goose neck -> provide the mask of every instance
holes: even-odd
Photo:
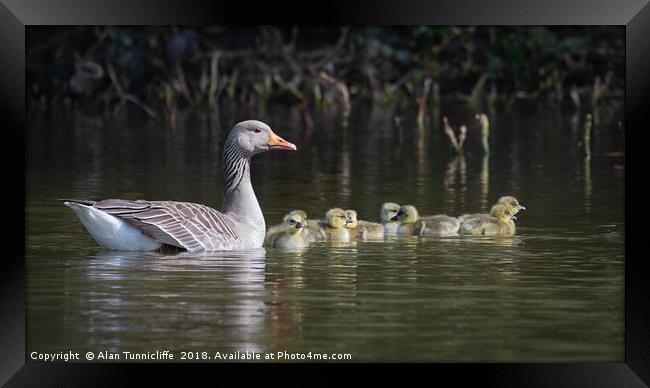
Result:
[[[224,168],[224,193],[222,211],[226,214],[233,215],[239,222],[248,223],[257,227],[265,228],[264,218],[252,187],[250,176],[250,156],[245,151],[238,147],[230,146],[227,144],[224,150],[223,164]]]

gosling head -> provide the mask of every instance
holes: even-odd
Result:
[[[521,210],[525,210],[527,208],[521,205],[520,205],[518,201],[515,197],[511,196],[503,196],[498,200],[497,204],[505,205],[507,209],[511,215],[515,215],[516,214]]]
[[[306,223],[306,214],[303,218],[304,211],[293,211],[284,216],[283,221],[284,230],[291,234],[295,234],[300,233],[303,229]]]
[[[398,221],[402,224],[415,223],[419,218],[418,212],[415,207],[411,205],[403,205],[395,216],[391,218],[391,221]]]
[[[356,228],[358,225],[357,212],[354,210],[349,209],[351,210],[345,210],[346,215],[348,219],[347,221],[346,228]]]
[[[387,202],[382,205],[382,206],[380,215],[382,223],[385,223],[392,222],[392,218],[398,213],[400,209],[400,205],[396,204],[398,203]]]
[[[228,160],[234,152],[243,150],[248,156],[274,149],[287,150],[297,150],[296,146],[277,135],[273,131],[267,124],[256,120],[248,120],[237,123],[232,129],[229,134],[224,151],[224,159]],[[238,149],[232,148],[231,145],[236,145]]]
[[[340,229],[345,227],[348,222],[348,217],[343,209],[337,208],[333,208],[328,211],[325,216],[327,224],[332,228],[336,229]]]
[[[305,211],[301,210],[292,210],[292,211],[286,214],[285,217],[288,216],[296,215],[302,218],[304,224],[307,220],[307,215]]]

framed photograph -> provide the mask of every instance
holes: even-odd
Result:
[[[442,4],[376,2],[330,3],[318,12],[301,5],[296,18],[270,4],[254,9],[223,2],[162,5],[148,0],[125,3],[1,1],[1,107],[7,125],[4,162],[18,176],[6,182],[16,219],[5,235],[10,251],[4,262],[0,382],[9,386],[117,384],[153,364],[163,378],[174,375],[174,367],[199,365],[237,376],[248,366],[275,372],[294,366],[343,367],[387,363],[416,364],[426,372],[497,386],[643,386],[649,382],[647,272],[641,258],[629,256],[626,145],[631,127],[639,127],[649,97],[648,68],[650,8],[646,1],[602,2],[457,2]],[[12,151],[24,149],[22,175]]]

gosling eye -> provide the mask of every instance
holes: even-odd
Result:
[[[261,129],[257,128],[255,128],[254,131],[256,133],[260,133],[261,131]]]
[[[294,224],[297,222],[294,220],[290,220],[290,224]]]

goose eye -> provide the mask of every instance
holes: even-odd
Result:
[[[260,133],[261,131],[261,129],[257,128],[255,128],[254,131],[256,133]]]

